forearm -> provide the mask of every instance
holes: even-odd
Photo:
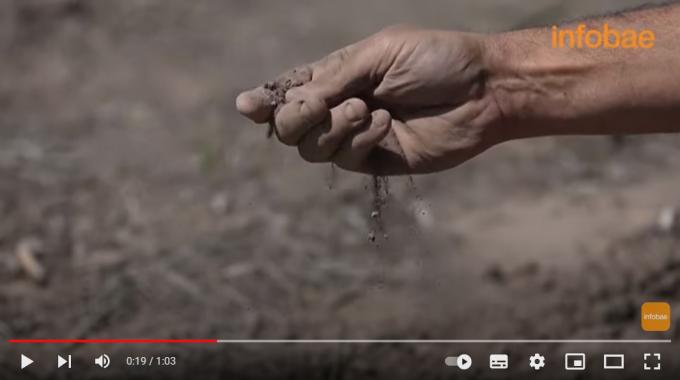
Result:
[[[573,134],[622,134],[680,132],[680,26],[680,5],[660,8],[644,10],[607,18],[578,22],[560,28],[576,28],[581,22],[589,29],[602,29],[605,23],[615,30],[633,29],[637,31],[650,30],[655,34],[654,47],[647,49],[642,48],[628,49],[618,48],[554,47],[553,32],[551,28],[526,30],[490,36],[485,45],[489,75],[486,86],[495,99],[507,123],[507,138]]]

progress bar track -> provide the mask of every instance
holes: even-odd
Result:
[[[428,339],[424,340],[420,339],[11,339],[6,342],[13,344],[497,344],[560,344],[564,343],[593,344],[672,344],[672,339]]]
[[[615,340],[599,339],[473,339],[411,340],[388,339],[384,340],[360,339],[340,339],[336,340],[332,339],[326,340],[323,339],[317,340],[296,339],[292,340],[241,340],[219,339],[216,343],[225,344],[492,344],[496,343],[509,344],[548,344],[571,343],[596,344],[669,344],[673,341],[669,339],[619,339]]]

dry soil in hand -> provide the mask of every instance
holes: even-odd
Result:
[[[291,70],[273,81],[266,82],[263,86],[266,93],[269,98],[271,103],[275,107],[274,116],[281,107],[286,103],[286,92],[292,88],[298,87],[310,81],[312,72],[309,68],[304,67]],[[273,119],[270,123],[267,135],[269,138],[277,130]]]

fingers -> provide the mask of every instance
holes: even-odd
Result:
[[[333,156],[345,139],[357,130],[366,127],[370,115],[366,104],[361,100],[357,98],[351,98],[332,110],[329,119],[312,129],[303,137],[298,146],[299,153],[306,160],[310,162],[327,162]]]
[[[319,61],[310,65],[304,65],[288,72],[271,82],[275,88],[263,86],[241,93],[236,100],[236,106],[238,111],[256,123],[270,122],[275,119],[275,124],[279,126],[279,121],[277,107],[285,108],[288,104],[300,99],[317,99],[331,109],[349,98],[355,96],[371,85],[370,76],[375,71],[371,68],[379,63],[370,57],[376,57],[373,49],[365,46],[367,42],[363,41],[356,44],[348,46],[333,53]],[[313,119],[319,109],[314,103],[308,116]],[[305,108],[298,100],[297,109]],[[292,120],[295,125],[298,120]],[[293,112],[289,107],[288,112]],[[288,118],[288,113],[284,119]]]
[[[285,103],[285,96],[288,89],[294,88],[302,85],[312,80],[312,68],[306,64],[293,69],[281,75],[273,81],[268,82],[264,85],[254,89],[241,93],[236,100],[236,106],[238,111],[245,116],[257,123],[264,123],[272,120],[277,107]]]
[[[371,114],[370,121],[364,128],[356,131],[348,138],[344,141],[333,157],[333,162],[343,169],[355,171],[370,172],[374,171],[369,162],[369,157],[378,144],[387,136],[390,130],[392,121],[390,114],[385,110],[376,110]]]
[[[321,162],[334,162],[342,168],[349,170],[360,170],[366,167],[365,162],[371,151],[388,133],[391,125],[391,117],[388,111],[382,110],[370,112],[365,102],[358,98],[351,98],[329,111],[324,102],[312,98],[291,100],[276,115],[277,135],[282,142],[289,145],[297,145],[300,156],[307,161],[316,163]]]
[[[306,99],[296,99],[290,101],[280,108],[275,117],[275,130],[280,141],[288,145],[297,145],[305,134],[314,127],[318,125],[330,116],[328,108],[324,102],[316,98],[308,98]]]
[[[239,94],[236,100],[236,107],[239,112],[256,123],[264,123],[270,120],[274,112],[276,105],[271,98],[267,91],[263,87],[259,87]]]
[[[292,84],[284,86],[284,91],[273,91],[269,88],[261,87],[240,94],[235,101],[239,112],[257,123],[271,122],[280,141],[288,145],[298,146],[299,153],[306,160],[312,162],[337,161],[338,165],[346,169],[357,170],[367,158],[375,145],[386,136],[390,128],[391,118],[388,112],[384,110],[370,112],[365,102],[356,97],[373,85],[371,78],[376,71],[373,67],[380,65],[373,58],[382,56],[375,47],[367,46],[365,41],[339,50],[316,63],[304,67],[304,71],[282,76],[292,80],[283,82]]]

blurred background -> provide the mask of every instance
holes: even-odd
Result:
[[[266,128],[251,125],[234,111],[235,95],[297,65],[317,58],[395,23],[481,32],[495,32],[622,10],[645,2],[637,0],[428,0],[267,1],[261,0],[0,0],[0,338],[62,338],[407,339],[680,338],[678,322],[668,334],[642,333],[639,322],[640,303],[651,300],[669,301],[680,316],[680,136],[546,138],[507,143],[456,169],[435,175],[391,179],[383,222],[387,236],[370,243],[372,200],[369,178],[303,162],[295,151],[266,138]],[[189,373],[206,378],[276,379],[447,378],[458,372],[443,366],[443,357],[468,351],[479,364],[466,373],[469,378],[492,378],[485,363],[488,353],[511,353],[511,374],[528,372],[528,354],[544,352],[549,363],[538,379],[561,367],[561,352],[611,352],[608,345],[358,346],[236,346],[213,348],[52,346],[31,348],[2,345],[0,377],[15,378],[18,353],[30,351],[38,364],[34,377],[65,378],[52,364],[57,353],[74,353],[80,378],[140,377],[155,373],[115,368],[98,373],[89,361],[102,350],[121,360],[133,350],[179,354],[181,366],[163,378],[187,378]],[[680,366],[669,347],[627,345],[614,348],[632,355],[633,378],[640,374],[642,351],[665,352],[664,369]],[[577,378],[604,378],[595,370]]]

